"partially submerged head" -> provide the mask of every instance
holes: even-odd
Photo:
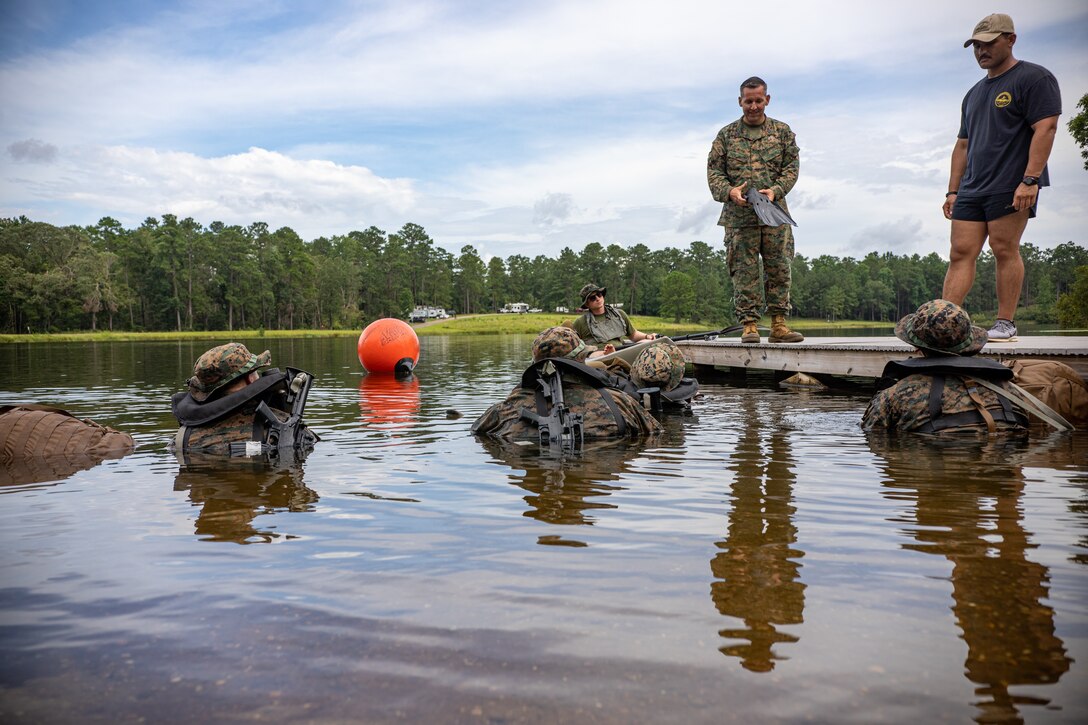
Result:
[[[662,340],[650,346],[638,355],[631,367],[631,375],[634,381],[640,388],[651,387],[658,387],[667,392],[677,387],[683,376],[685,365],[685,359],[680,348],[669,340]]]
[[[980,351],[988,341],[987,333],[983,328],[973,325],[967,312],[961,307],[947,300],[937,299],[922,304],[916,312],[907,315],[898,322],[894,332],[898,338],[920,349],[929,356],[971,356]]]
[[[240,378],[270,365],[270,353],[268,349],[259,355],[252,354],[243,344],[231,342],[208,350],[198,358],[194,366],[193,376],[187,381],[190,393],[195,400],[202,402],[210,397],[215,392]]]
[[[537,336],[532,345],[532,352],[534,362],[549,358],[568,358],[583,362],[591,352],[596,351],[595,347],[586,345],[575,331],[565,326],[557,326],[546,329]]]

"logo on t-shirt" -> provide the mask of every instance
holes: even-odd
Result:
[[[994,102],[995,107],[999,108],[1003,108],[1009,105],[1012,101],[1012,95],[1007,91],[1003,91],[996,96]]]

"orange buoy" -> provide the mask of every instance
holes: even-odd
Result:
[[[363,367],[370,372],[391,372],[401,375],[410,374],[418,361],[420,348],[418,338],[414,330],[404,321],[392,318],[382,318],[373,322],[362,331],[357,344],[358,357]]]

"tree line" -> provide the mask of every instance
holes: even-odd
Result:
[[[589,280],[607,287],[609,302],[622,302],[629,313],[661,316],[718,326],[732,321],[731,288],[723,245],[693,241],[685,248],[589,243],[580,252],[564,247],[556,257],[515,255],[482,259],[474,246],[464,245],[457,256],[436,244],[421,226],[410,222],[392,234],[377,228],[305,241],[288,226],[273,231],[262,221],[243,226],[213,222],[209,226],[167,214],[129,230],[108,216],[93,226],[60,227],[24,218],[0,219],[0,330],[11,333],[109,329],[131,331],[341,328],[354,330],[379,317],[405,317],[416,304],[443,307],[463,314],[495,311],[508,302],[524,302],[548,311],[579,306],[578,289]],[[873,252],[862,258],[796,255],[793,265],[792,299],[797,317],[893,321],[940,294],[947,263],[934,253],[924,256]],[[1088,324],[1088,249],[1069,241],[1048,250],[1022,244],[1026,273],[1019,319]],[[979,258],[977,280],[965,304],[973,313],[995,310],[994,257],[987,251]]]

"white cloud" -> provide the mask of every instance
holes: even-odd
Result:
[[[741,2],[576,0],[495,6],[439,1],[324,5],[299,26],[290,5],[196,1],[165,11],[141,27],[114,27],[58,50],[42,50],[0,64],[0,141],[16,164],[2,170],[1,211],[63,223],[90,223],[108,214],[128,223],[166,212],[200,219],[293,226],[305,239],[376,225],[391,230],[413,220],[450,250],[473,242],[487,253],[547,253],[593,241],[682,246],[695,239],[716,243],[722,236],[705,181],[705,157],[716,128],[736,117],[734,85],[751,72],[782,81],[770,111],[793,126],[802,148],[802,177],[790,197],[801,254],[854,253],[857,241],[887,232],[887,242],[946,253],[948,224],[939,213],[962,93],[980,74],[960,44],[977,19],[993,10],[987,0],[916,3],[908,14],[896,6],[857,2],[779,4],[780,21],[768,35],[764,7]],[[1058,73],[1069,107],[1088,84],[1088,64],[1079,43],[1045,44],[1033,39],[1033,29],[1062,22],[1083,28],[1088,17],[1081,3],[1069,0],[1018,10],[1019,50]],[[1083,170],[1069,137],[1060,134],[1050,165],[1056,186],[1044,192],[1043,209],[1030,229],[1045,245],[1079,237],[1085,221]]]
[[[291,226],[305,237],[345,231],[381,223],[397,229],[417,203],[417,194],[409,180],[380,178],[364,167],[339,165],[329,161],[299,160],[254,147],[244,153],[215,158],[204,158],[188,153],[118,146],[114,147],[78,147],[59,154],[54,165],[47,169],[34,169],[18,178],[6,177],[2,183],[5,213],[20,212],[12,207],[14,198],[30,207],[43,200],[75,202],[100,216],[109,215],[137,222],[149,215],[171,213],[206,223],[216,220],[232,223],[268,222],[272,226]]]

